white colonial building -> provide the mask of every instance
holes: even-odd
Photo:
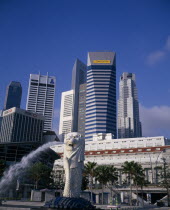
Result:
[[[146,178],[149,182],[153,183],[157,182],[158,170],[158,166],[162,166],[163,162],[162,158],[166,158],[166,162],[170,164],[170,140],[166,139],[164,136],[150,137],[131,138],[127,139],[113,139],[112,134],[99,134],[93,135],[93,141],[85,141],[85,163],[89,162],[95,162],[99,165],[113,165],[119,169],[120,181],[120,185],[124,175],[121,175],[121,167],[125,161],[134,161],[140,163],[145,170]],[[55,161],[54,170],[58,170],[56,169],[63,166],[63,159],[62,161],[63,153],[63,144],[59,144],[51,147],[51,148],[62,157]]]

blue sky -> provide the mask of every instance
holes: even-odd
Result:
[[[71,86],[71,78],[72,68],[76,58],[78,58],[86,63],[88,51],[115,51],[117,54],[117,85],[122,72],[131,72],[136,74],[137,83],[140,106],[140,115],[143,125],[143,135],[148,136],[164,135],[170,138],[170,11],[170,1],[168,0],[111,0],[85,0],[87,1],[74,0],[0,0],[0,70],[1,74],[0,79],[0,108],[3,108],[6,87],[12,80],[21,82],[23,89],[22,108],[25,108],[29,76],[30,73],[37,73],[46,74],[46,72],[57,78],[57,82],[55,102],[55,108],[54,129],[58,131],[58,122],[60,105],[61,93],[63,91],[69,90]]]

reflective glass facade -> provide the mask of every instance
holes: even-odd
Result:
[[[79,106],[78,121],[78,131],[82,136],[83,138],[85,135],[85,124],[86,108],[86,84],[82,84],[80,85],[79,94]]]
[[[81,61],[78,59],[76,59],[76,61],[73,67],[72,74],[72,87],[71,87],[74,92],[74,96],[73,101],[74,102],[73,107],[73,119],[72,130],[73,132],[77,132],[78,130],[78,120],[79,104],[79,91],[80,85],[85,83],[86,81],[87,66]]]
[[[5,110],[14,107],[20,108],[22,93],[22,88],[20,82],[18,82],[12,81],[7,87],[5,100],[4,107]]]

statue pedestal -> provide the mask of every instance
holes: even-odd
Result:
[[[63,209],[80,209],[78,210],[82,209],[85,210],[85,209],[89,210],[96,209],[95,206],[94,206],[89,202],[91,201],[88,201],[83,198],[77,198],[61,197],[56,197],[56,198],[48,202],[47,201],[44,207],[48,208]]]

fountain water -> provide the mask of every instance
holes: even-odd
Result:
[[[34,160],[41,152],[46,150],[47,149],[51,146],[57,144],[56,140],[55,142],[51,142],[44,144],[38,148],[22,158],[21,161],[15,164],[10,166],[4,173],[4,174],[0,181],[0,194],[4,193],[8,188],[8,186],[12,183],[15,178],[19,176],[21,172],[27,168],[31,164],[32,160]]]

